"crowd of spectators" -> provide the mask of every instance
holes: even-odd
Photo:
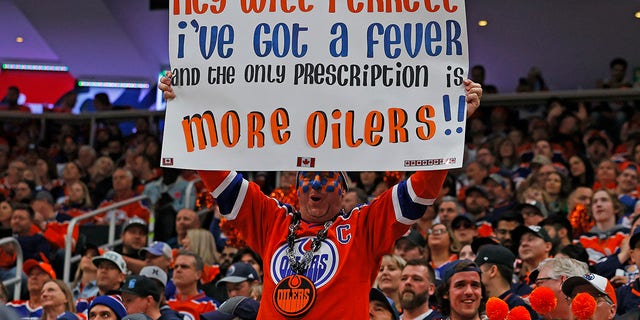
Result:
[[[131,313],[143,313],[154,319],[172,319],[228,310],[257,310],[261,293],[262,261],[226,224],[212,200],[197,183],[192,195],[185,197],[188,184],[198,178],[195,171],[160,167],[161,140],[145,118],[137,119],[135,133],[123,134],[116,121],[99,123],[91,146],[87,125],[49,124],[42,140],[40,122],[28,120],[0,120],[0,230],[2,237],[13,236],[19,241],[25,260],[23,270],[15,270],[15,248],[10,244],[0,245],[0,273],[3,281],[24,273],[23,294],[11,301],[12,286],[3,289],[6,302],[23,318],[96,317],[120,319]],[[500,297],[526,307],[533,318],[549,318],[533,310],[527,298],[534,288],[549,285],[559,297],[567,298],[561,283],[549,284],[555,280],[592,273],[604,277],[617,293],[608,299],[618,316],[637,311],[640,297],[631,292],[640,288],[637,269],[640,262],[640,210],[638,177],[640,161],[640,112],[636,101],[572,103],[553,98],[544,105],[482,108],[467,122],[464,167],[450,171],[439,197],[409,234],[397,241],[395,251],[384,257],[371,299],[386,296],[395,316],[402,313],[407,318],[436,309],[437,286],[453,277],[462,259],[476,260],[487,296]],[[342,200],[345,211],[370,202],[406,175],[402,172],[349,172],[353,184]],[[296,205],[295,172],[245,172],[270,196]],[[69,219],[140,196],[147,197],[81,221],[71,235],[73,252],[83,256],[74,266],[75,276],[69,284],[60,281],[65,262],[63,258]],[[92,228],[105,226],[115,220],[122,244],[111,247],[92,242]],[[538,70],[532,70],[522,86],[546,90]],[[421,286],[414,283],[422,272],[426,275]],[[22,111],[13,103],[2,108]],[[608,87],[619,87],[619,81],[609,81]],[[148,241],[151,226],[155,242]],[[561,267],[565,265],[573,267],[572,274]],[[12,102],[15,92],[9,92],[7,101]],[[561,318],[569,311],[558,308]],[[205,319],[218,319],[215,314],[208,314]],[[488,254],[485,245],[494,246]]]

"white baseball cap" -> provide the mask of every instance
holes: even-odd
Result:
[[[595,289],[596,292],[591,291],[593,293],[601,294],[608,298],[609,302],[612,304],[617,304],[615,289],[614,289],[609,280],[599,275],[591,273],[588,273],[581,276],[568,277],[562,285],[562,291],[566,296],[571,297],[580,292],[590,292],[588,289],[575,292],[576,288],[581,285],[587,285],[591,288]]]
[[[108,261],[115,264],[123,274],[127,274],[127,270],[126,263],[120,254],[116,252],[112,251],[107,251],[101,256],[94,257],[92,260],[93,264],[97,267],[101,261]]]

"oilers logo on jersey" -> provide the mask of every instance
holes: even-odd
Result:
[[[331,240],[325,239],[322,244],[319,250],[315,252],[312,260],[305,274],[314,284],[317,289],[326,284],[335,276],[339,263],[339,257],[337,247]],[[275,283],[279,283],[283,279],[293,273],[289,265],[289,260],[287,254],[288,245],[284,242],[275,252],[270,265],[272,278]],[[311,243],[314,237],[303,237],[298,239],[294,243],[294,251],[296,259],[300,260],[306,251],[310,250]]]

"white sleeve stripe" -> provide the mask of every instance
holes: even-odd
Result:
[[[238,172],[233,171],[230,171],[226,178],[220,184],[216,189],[212,192],[211,193],[214,198],[216,198],[229,186],[236,176]]]
[[[435,199],[428,199],[419,197],[415,192],[413,188],[411,183],[411,179],[407,179],[406,181],[407,185],[407,191],[412,201],[423,205],[432,205],[435,201]]]
[[[249,182],[248,181],[243,179],[235,202],[231,212],[224,216],[229,220],[234,220],[237,216],[244,202],[248,187]]]

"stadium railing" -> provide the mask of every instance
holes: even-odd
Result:
[[[141,195],[100,208],[74,218],[70,220],[65,240],[65,250],[63,280],[65,283],[70,284],[71,264],[81,259],[81,255],[77,254],[73,255],[72,240],[72,232],[76,225],[81,221],[90,219],[98,215],[127,205],[135,202],[150,199],[145,195]],[[116,239],[116,216],[112,214],[109,218],[108,231],[108,236],[107,243],[96,243],[94,244],[100,247],[107,247],[112,248],[122,243],[122,239]],[[149,208],[150,213],[149,224],[148,243],[152,243],[154,235],[155,215],[152,205]]]

